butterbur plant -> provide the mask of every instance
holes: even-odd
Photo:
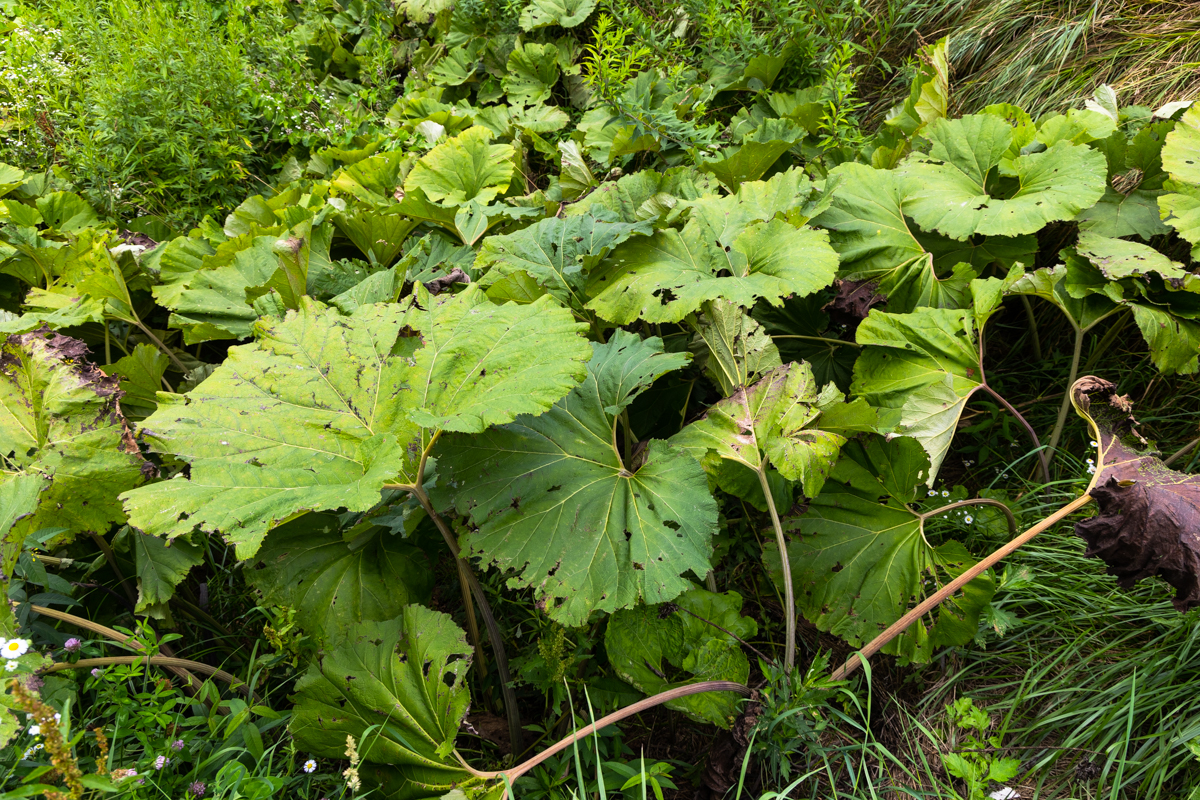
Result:
[[[1141,113],[1106,101],[1035,120],[1011,105],[951,118],[946,41],[928,47],[907,98],[875,134],[856,130],[852,51],[835,52],[826,88],[772,89],[785,65],[771,53],[729,66],[711,85],[675,87],[622,32],[598,22],[590,58],[583,53],[595,2],[536,0],[494,15],[472,7],[348,3],[295,33],[337,93],[366,68],[386,87],[389,58],[403,59],[405,92],[380,121],[389,133],[290,151],[276,183],[182,236],[154,238],[115,228],[63,180],[0,165],[0,287],[13,311],[0,316],[0,556],[22,632],[48,645],[0,644],[22,675],[37,672],[48,698],[70,695],[61,671],[92,701],[87,727],[104,722],[110,777],[123,792],[188,797],[339,791],[385,797],[487,796],[583,746],[582,739],[656,705],[758,744],[779,776],[829,729],[833,699],[858,702],[840,681],[878,651],[918,666],[976,639],[996,587],[991,566],[1094,499],[1101,513],[1076,529],[1125,584],[1154,575],[1174,586],[1180,610],[1200,603],[1191,479],[1153,457],[1117,387],[1085,374],[1087,337],[1134,321],[1146,371],[1167,378],[1197,371],[1196,276],[1159,248],[1171,229],[1190,244],[1198,110]],[[1035,466],[1042,485],[1020,487],[1023,504],[1063,477],[1072,403],[1096,443],[1088,492],[1020,534],[1014,492],[969,496],[977,481],[970,414],[983,397],[1017,465],[986,464],[1005,478]],[[1067,401],[1046,419],[1000,362],[1015,312],[1031,340],[1050,303],[1069,329]],[[617,708],[573,733],[551,718],[531,721],[508,658],[514,647],[535,649],[549,676]],[[860,652],[828,676],[828,660],[806,658],[796,635],[801,619]],[[117,656],[46,633],[53,621],[130,649]],[[203,181],[241,160],[239,143],[215,140],[220,164],[187,174]],[[1134,166],[1145,176],[1134,215],[1124,178]],[[744,701],[764,674],[765,714]],[[94,602],[99,620],[50,606]],[[124,91],[97,114],[144,102]],[[732,103],[719,121],[704,106],[719,95]],[[100,601],[82,591],[105,579],[115,587]],[[975,550],[990,538],[1008,542],[982,559]],[[251,619],[268,620],[258,648]],[[37,649],[69,656],[45,665]]]

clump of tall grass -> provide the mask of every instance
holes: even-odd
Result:
[[[877,0],[876,4],[903,20],[896,30],[914,31],[913,45],[949,34],[954,89],[950,99],[956,112],[967,113],[997,102],[1014,103],[1035,114],[1061,110],[1088,96],[1101,84],[1108,84],[1118,91],[1122,103],[1155,106],[1167,101],[1200,96],[1200,17],[1195,3],[1181,0],[1170,2],[1130,3],[1114,0],[953,0],[907,3],[897,12],[894,0]]]

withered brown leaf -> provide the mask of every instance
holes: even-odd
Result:
[[[1079,379],[1072,388],[1072,400],[1076,410],[1087,421],[1098,447],[1095,477],[1089,492],[1099,505],[1099,515],[1077,523],[1074,531],[1088,543],[1086,555],[1102,558],[1122,588],[1130,588],[1137,580],[1158,575],[1177,590],[1173,604],[1180,613],[1200,604],[1200,477],[1173,471],[1162,462],[1152,445],[1138,432],[1129,398],[1117,394],[1114,383],[1090,376]]]

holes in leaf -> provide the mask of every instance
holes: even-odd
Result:
[[[664,520],[664,526],[674,531],[678,531],[681,527],[679,523],[673,520]]]
[[[653,296],[659,299],[660,304],[664,306],[677,299],[676,295],[668,287],[661,287],[652,293]]]

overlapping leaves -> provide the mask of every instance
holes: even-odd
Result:
[[[924,518],[911,508],[930,473],[930,461],[919,443],[905,436],[888,440],[875,436],[846,445],[825,489],[810,504],[806,513],[788,522],[795,534],[788,545],[797,605],[803,615],[822,630],[837,634],[853,646],[862,646],[902,616],[910,607],[975,563],[963,545],[951,540],[934,547],[925,538]],[[979,615],[991,597],[995,585],[986,574],[975,579],[960,593],[941,605],[934,620],[921,619],[883,650],[907,661],[927,661],[935,647],[968,642],[976,635]],[[780,561],[774,543],[767,544],[764,557],[777,585],[783,585]]]
[[[342,508],[364,512],[378,502],[385,483],[414,484],[423,451],[439,430],[479,431],[525,412],[539,412],[564,394],[580,376],[587,348],[568,312],[538,301],[527,306],[493,306],[477,288],[439,302],[426,295],[400,304],[364,306],[347,318],[308,299],[283,320],[260,322],[258,342],[234,349],[216,372],[188,395],[167,395],[143,426],[155,449],[175,455],[190,463],[190,473],[122,496],[134,525],[147,532],[174,537],[197,528],[226,536],[243,559],[255,554],[268,529],[304,511]]]

